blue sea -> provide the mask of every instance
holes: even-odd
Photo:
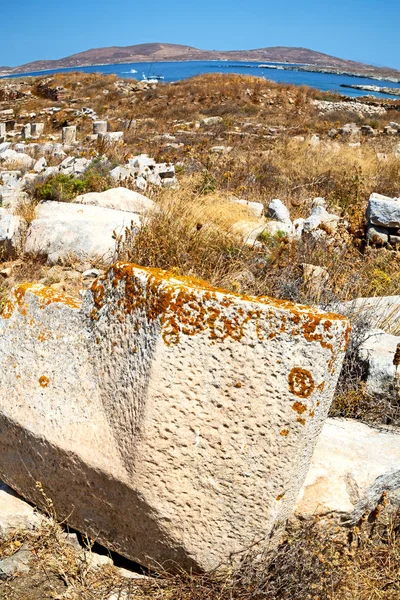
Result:
[[[259,66],[269,64],[275,67],[280,63],[250,63],[235,61],[189,61],[187,62],[174,62],[114,64],[89,67],[77,67],[66,69],[50,70],[43,72],[34,72],[23,74],[33,76],[63,72],[80,71],[92,73],[114,74],[120,77],[141,79],[144,73],[148,78],[155,75],[164,77],[163,82],[173,82],[206,73],[233,73],[251,75],[269,79],[275,82],[309,86],[324,91],[334,91],[348,96],[357,97],[371,94],[377,97],[388,98],[392,97],[385,94],[356,90],[340,87],[341,84],[352,84],[373,85],[400,88],[400,83],[395,83],[357,77],[320,73],[281,70],[274,68],[263,68]],[[9,77],[21,77],[20,73]],[[287,66],[287,62],[280,64]]]

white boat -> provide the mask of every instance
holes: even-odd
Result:
[[[164,76],[158,75],[152,75],[149,77],[146,76],[145,73],[142,73],[142,80],[140,81],[152,84],[158,83],[163,80],[164,80]]]

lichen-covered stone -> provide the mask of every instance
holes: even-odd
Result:
[[[257,543],[261,549],[267,545],[273,527],[290,515],[307,472],[313,450],[328,411],[348,339],[349,327],[347,319],[288,302],[230,294],[193,279],[179,279],[165,272],[119,263],[92,284],[81,306],[75,299],[64,297],[41,285],[18,286],[0,321],[0,476],[13,488],[36,503],[41,501],[34,482],[40,480],[61,516],[69,516],[70,525],[90,533],[115,550],[143,564],[163,564],[168,568],[211,569]]]

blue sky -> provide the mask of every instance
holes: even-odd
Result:
[[[150,42],[166,42],[187,44],[205,49],[246,49],[280,45],[305,47],[341,57],[400,69],[400,45],[398,41],[398,29],[400,18],[400,0],[168,0],[153,0],[146,2],[139,0],[70,0],[63,2],[56,0],[16,0],[12,3],[0,0],[1,33],[0,38],[0,65],[14,66],[37,59],[56,59],[91,48],[115,45],[119,46]]]

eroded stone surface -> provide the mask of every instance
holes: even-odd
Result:
[[[343,318],[286,302],[240,296],[217,290],[197,280],[179,280],[164,272],[119,263],[93,283],[82,304],[39,285],[19,286],[0,320],[0,475],[15,489],[35,502],[40,502],[33,482],[39,480],[55,503],[59,515],[69,515],[70,523],[138,562],[209,570],[257,542],[265,546],[273,527],[290,514],[304,480],[318,435],[327,414],[349,334],[348,322]]]

